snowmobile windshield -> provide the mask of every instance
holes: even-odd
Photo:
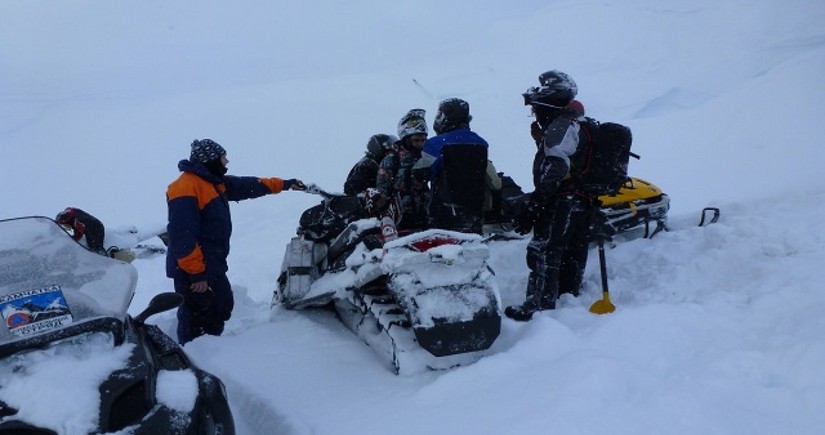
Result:
[[[0,357],[34,346],[41,346],[49,342],[92,331],[101,330],[112,332],[117,342],[121,341],[128,306],[134,294],[138,275],[133,266],[93,253],[75,241],[53,220],[43,217],[31,217],[0,220],[0,323]]]

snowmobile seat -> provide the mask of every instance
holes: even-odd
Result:
[[[300,227],[299,231],[307,240],[323,242],[328,242],[343,231],[350,222],[359,218],[363,213],[363,207],[358,197],[336,196],[325,200],[320,204],[306,210],[302,215],[299,222]]]
[[[363,241],[367,249],[371,250],[379,248],[383,245],[380,239],[380,227],[376,227],[365,229],[360,229],[356,223],[352,223],[331,241],[328,250],[327,257],[331,266],[336,263],[340,262],[342,267],[346,256],[356,247],[354,246]]]

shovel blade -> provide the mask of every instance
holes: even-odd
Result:
[[[611,313],[615,311],[615,307],[610,300],[608,292],[603,292],[603,299],[595,302],[590,307],[589,311],[596,314],[604,314]]]

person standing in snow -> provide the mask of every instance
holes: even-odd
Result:
[[[528,194],[523,213],[516,217],[515,228],[521,235],[533,231],[533,236],[527,248],[527,263],[530,270],[524,304],[506,307],[505,314],[514,320],[528,321],[536,311],[553,309],[561,291],[578,294],[587,260],[587,248],[593,203],[593,199],[579,191],[568,175],[570,168],[583,166],[590,140],[579,124],[585,121],[578,107],[568,107],[577,94],[577,85],[566,73],[554,70],[539,75],[540,86],[531,88],[523,94],[525,105],[530,105],[537,120],[531,126],[531,133],[536,142],[537,150],[533,164],[534,191]]]
[[[344,194],[348,196],[355,196],[362,193],[368,188],[375,187],[379,166],[387,152],[399,138],[392,135],[382,134],[375,134],[369,138],[365,155],[353,167],[349,173],[344,184]]]
[[[401,219],[396,225],[399,233],[409,233],[426,228],[426,209],[429,196],[429,190],[426,183],[414,176],[413,167],[419,159],[428,135],[427,125],[425,119],[425,109],[411,109],[398,123],[397,130],[399,139],[387,153],[380,164],[376,180],[376,188],[384,198],[391,198],[397,195],[400,199]]]
[[[221,335],[234,307],[234,299],[230,283],[226,275],[228,268],[229,241],[232,230],[229,201],[238,201],[278,193],[284,190],[302,190],[307,187],[300,180],[294,179],[243,177],[226,175],[228,160],[225,149],[217,143],[209,139],[193,141],[189,160],[180,160],[178,165],[181,175],[169,185],[166,195],[168,207],[168,227],[167,276],[173,279],[175,291],[184,297],[184,303],[177,309],[178,325],[177,332],[179,344],[184,344],[204,334]]]
[[[416,163],[415,172],[419,178],[431,181],[431,196],[428,208],[428,226],[463,232],[482,233],[484,213],[492,208],[491,190],[501,190],[501,180],[488,158],[488,143],[481,136],[470,130],[471,117],[467,101],[457,98],[449,98],[440,102],[433,124],[433,129],[438,135],[427,140],[424,146],[421,159]]]

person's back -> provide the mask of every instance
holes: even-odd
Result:
[[[387,151],[398,140],[394,135],[380,134],[375,134],[368,139],[366,154],[353,167],[350,171],[344,184],[344,193],[348,196],[355,196],[362,193],[367,189],[376,186],[376,180],[381,160],[383,159]]]
[[[485,193],[489,191],[488,174],[488,143],[468,127],[471,120],[468,103],[462,99],[452,98],[441,102],[433,126],[438,135],[428,140],[425,146],[421,161],[416,166],[416,170],[428,175],[431,182],[431,199],[428,209],[428,226],[458,231],[480,233],[482,229],[485,200]]]

